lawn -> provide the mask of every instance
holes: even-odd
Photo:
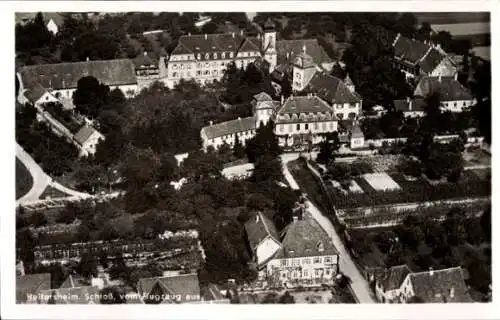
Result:
[[[33,185],[33,179],[31,175],[27,169],[21,161],[16,157],[15,171],[16,179],[15,183],[16,185],[16,200],[20,198],[26,194],[31,188]]]

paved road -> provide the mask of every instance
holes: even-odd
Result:
[[[23,148],[16,142],[16,156],[25,166],[33,177],[33,186],[25,195],[17,200],[15,204],[29,204],[36,203],[46,188],[50,186],[73,197],[80,197],[82,198],[91,197],[90,194],[79,192],[68,188],[53,180],[50,176],[46,174],[43,170]]]
[[[20,145],[16,143],[16,156],[24,165],[30,173],[33,178],[33,185],[31,189],[22,197],[17,200],[16,203],[21,203],[34,201],[38,200],[40,196],[49,184],[51,179],[40,167],[32,158]]]
[[[375,303],[375,300],[367,282],[357,268],[351,257],[349,252],[345,247],[340,237],[337,233],[332,223],[313,203],[307,200],[308,210],[314,219],[320,224],[330,237],[339,252],[340,268],[341,272],[346,275],[351,279],[351,287],[359,303]],[[298,154],[285,154],[281,156],[283,164],[283,173],[291,188],[295,190],[300,188],[288,169],[287,162],[298,158]]]

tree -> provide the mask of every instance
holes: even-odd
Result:
[[[88,278],[91,276],[97,276],[97,264],[96,257],[95,257],[89,253],[84,253],[81,257],[81,259],[76,268],[79,274],[81,274],[83,277]]]
[[[235,141],[233,149],[233,154],[236,158],[240,159],[245,157],[245,149],[241,143],[238,137],[238,135],[235,136]]]
[[[257,159],[253,172],[252,177],[252,181],[256,182],[271,181],[278,181],[282,178],[282,174],[281,170],[282,168],[281,159],[270,155],[265,154]]]
[[[216,177],[220,177],[223,166],[222,162],[214,151],[203,152],[198,150],[189,154],[188,158],[183,161],[181,169],[182,175],[192,178],[196,181],[209,178]]]
[[[491,241],[491,234],[492,230],[491,219],[491,206],[488,206],[488,207],[483,213],[480,219],[480,221],[481,227],[488,241]]]
[[[119,288],[115,287],[105,287],[107,288],[103,288],[100,292],[100,298],[101,296],[100,303],[103,304],[122,304],[126,303],[126,300],[125,295]]]
[[[428,159],[424,163],[426,171],[427,176],[432,179],[438,179],[444,176],[450,181],[457,181],[463,171],[464,163],[461,153],[454,152],[446,150],[446,146],[442,144],[438,143],[433,143],[430,147]]]
[[[278,294],[274,292],[271,292],[267,294],[261,301],[262,304],[276,304],[278,301],[279,296]]]
[[[36,211],[31,217],[31,224],[36,228],[43,226],[47,224],[47,219],[44,213],[39,211]]]
[[[447,234],[449,243],[453,245],[457,245],[463,243],[467,239],[467,235],[465,227],[465,212],[458,208],[454,208],[448,213],[446,219],[443,224]]]
[[[283,304],[293,304],[295,303],[295,299],[288,291],[284,291],[286,292],[281,296],[279,297],[278,302],[278,303]]]
[[[286,100],[292,93],[292,82],[286,72],[285,71],[281,84],[281,94]]]
[[[429,22],[425,21],[423,22],[422,22],[420,27],[417,31],[416,38],[420,41],[429,41],[431,37],[432,30],[430,25]]]
[[[126,264],[121,253],[118,253],[113,262],[113,264],[109,270],[110,277],[112,280],[119,279],[128,280],[131,272],[131,270]]]
[[[318,154],[316,159],[318,163],[327,164],[334,160],[334,152],[340,148],[340,143],[337,132],[325,135],[325,139],[320,143],[320,150]]]
[[[73,95],[73,102],[77,111],[84,115],[88,116],[92,118],[97,118],[102,108],[107,102],[109,98],[109,89],[106,85],[102,84],[95,78],[91,76],[87,76],[80,79],[77,84],[77,89]]]
[[[257,128],[255,137],[251,139],[246,141],[246,146],[245,150],[247,155],[250,162],[255,163],[259,157],[267,154],[272,157],[277,157],[282,151],[278,144],[278,140],[274,132],[274,123],[271,119],[266,125],[262,125]]]
[[[398,171],[402,172],[406,175],[410,176],[417,177],[421,176],[422,172],[422,166],[420,162],[415,160],[405,158],[398,166]]]
[[[343,163],[333,163],[327,167],[329,177],[334,180],[341,182],[348,180],[351,176],[351,170],[350,166]]]

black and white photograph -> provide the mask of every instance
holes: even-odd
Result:
[[[493,302],[492,249],[492,58],[490,25],[495,17],[487,10],[460,11],[459,5],[440,12],[424,5],[422,12],[386,5],[370,11],[312,8],[307,3],[266,11],[266,1],[253,3],[254,13],[228,3],[201,6],[198,12],[170,6],[164,10],[141,7],[128,11],[116,5],[115,10],[26,10],[17,5],[10,24],[15,52],[6,56],[4,72],[16,94],[3,107],[12,110],[15,162],[8,151],[5,164],[15,177],[15,207],[3,210],[13,223],[1,222],[12,235],[1,250],[16,256],[8,266],[16,276],[2,292],[19,307],[58,305],[51,313],[71,305],[133,305],[146,314],[155,309],[148,305],[182,305],[196,311],[202,305],[302,305],[306,311],[314,304],[333,310],[341,305],[405,304],[487,306]],[[66,319],[79,315],[64,312]]]

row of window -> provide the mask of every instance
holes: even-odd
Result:
[[[293,266],[307,265],[312,263],[314,264],[318,264],[322,263],[329,264],[333,263],[333,260],[331,256],[327,256],[325,257],[315,257],[311,259],[312,258],[304,258],[301,260],[300,258],[290,259],[281,259],[280,263],[282,267]]]
[[[348,118],[350,119],[354,119],[356,117],[356,113],[351,112],[351,113],[348,114]],[[343,113],[340,113],[336,114],[337,118],[342,120],[343,118],[344,120],[344,115]]]
[[[342,104],[338,104],[336,105],[336,109],[350,108],[356,108],[357,106],[358,105],[354,105],[347,103],[343,104],[342,106]]]
[[[297,279],[301,277],[301,275],[306,278],[310,277],[309,270],[305,270],[299,271],[295,270],[291,272],[291,279]],[[314,269],[314,277],[321,277],[323,273],[323,269]],[[281,276],[283,280],[288,278],[288,273],[284,272],[283,272]],[[325,276],[330,276],[330,269],[325,269],[324,272]],[[333,270],[332,273],[333,275]]]
[[[309,123],[302,124],[298,122],[295,126],[296,130],[294,131],[302,131],[303,127],[306,131],[310,129],[310,127],[316,129],[314,130],[319,130],[320,126],[320,122],[315,122],[310,125]],[[281,124],[277,126],[277,130],[280,134],[281,133],[293,132],[293,124]],[[321,122],[321,130],[323,131],[330,130],[334,131],[334,126],[333,122]]]
[[[196,57],[198,61],[199,60],[201,60],[203,56],[204,58],[205,60],[209,60],[211,55],[208,53],[206,53],[203,55],[200,53],[198,53]],[[221,54],[220,52],[220,58],[225,59],[227,55],[227,57],[232,58],[234,57],[234,53],[232,52],[230,52],[226,54],[226,52],[222,52]],[[213,59],[217,59],[219,58],[219,54],[216,52],[215,51],[212,55]]]

